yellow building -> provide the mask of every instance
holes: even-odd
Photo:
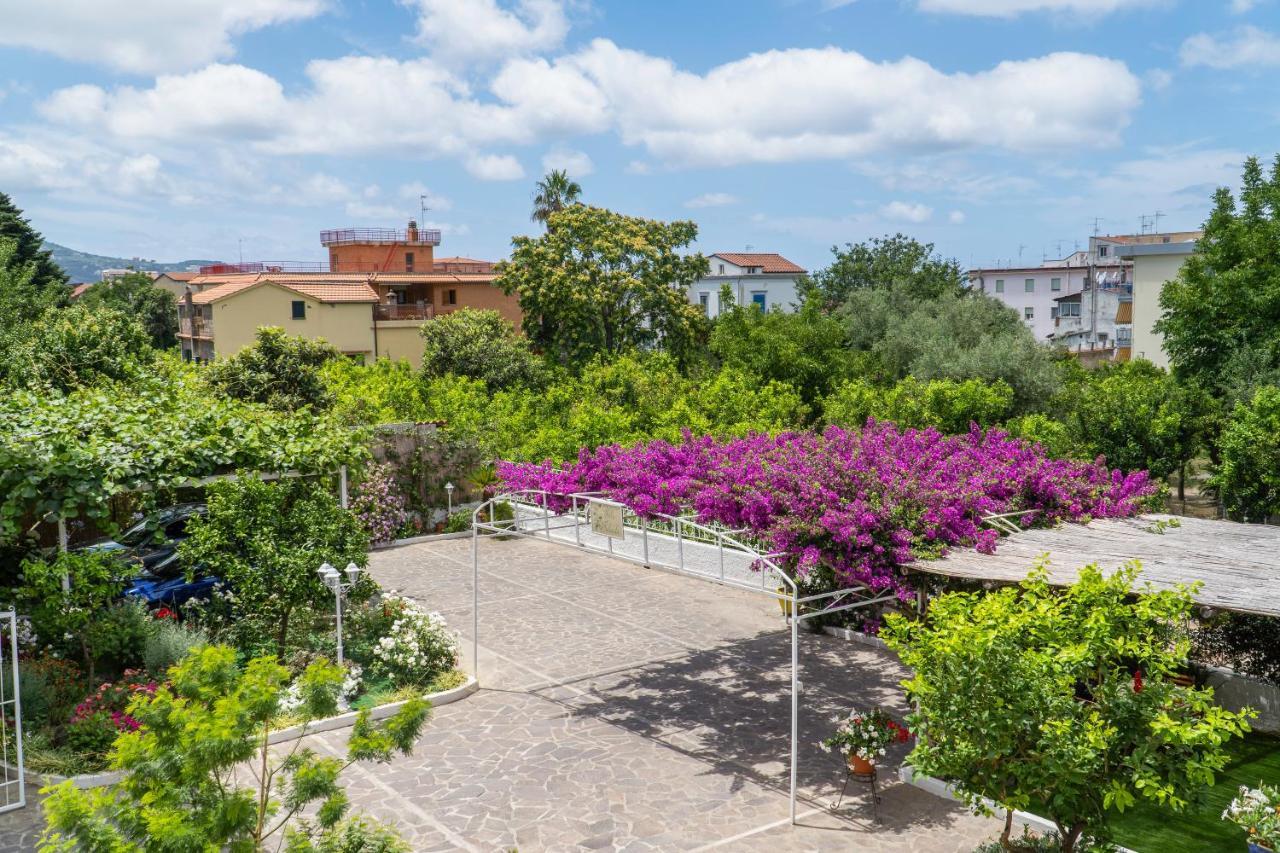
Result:
[[[1132,304],[1129,310],[1132,323],[1132,336],[1131,353],[1133,358],[1144,358],[1166,369],[1170,363],[1163,347],[1163,336],[1154,330],[1154,325],[1161,315],[1160,298],[1165,283],[1177,277],[1185,261],[1195,252],[1200,232],[1186,232],[1181,240],[1125,246],[1118,251],[1122,259],[1133,261],[1132,284],[1133,289]]]
[[[179,301],[179,343],[185,358],[203,362],[232,354],[254,341],[259,326],[280,326],[290,335],[325,339],[344,353],[370,361],[378,357],[409,360],[415,367],[421,364],[422,346],[419,331],[425,321],[467,307],[497,310],[518,329],[522,318],[517,296],[508,296],[495,286],[491,262],[465,258],[433,258],[433,250],[441,238],[438,231],[420,230],[412,220],[406,230],[352,228],[321,232],[321,242],[330,250],[329,272],[316,271],[319,264],[240,263],[211,265],[187,280]]]

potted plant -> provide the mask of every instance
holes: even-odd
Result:
[[[1251,789],[1241,785],[1238,795],[1223,813],[1222,818],[1239,826],[1247,832],[1248,853],[1272,853],[1280,848],[1280,788],[1260,783],[1259,788]]]
[[[873,772],[876,758],[884,755],[885,749],[893,743],[906,743],[911,737],[908,729],[878,707],[869,711],[852,710],[845,719],[837,717],[832,720],[838,724],[835,733],[821,743],[828,752],[837,748],[846,755],[850,770],[855,774],[868,775]]]

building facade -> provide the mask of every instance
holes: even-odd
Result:
[[[1201,232],[1188,232],[1182,235],[1183,239],[1166,242],[1130,245],[1122,249],[1122,256],[1133,264],[1133,295],[1130,313],[1132,320],[1132,357],[1147,359],[1162,367],[1168,367],[1168,358],[1163,346],[1163,337],[1153,328],[1160,315],[1160,297],[1165,283],[1177,277],[1185,261],[1195,252]]]
[[[766,311],[775,307],[790,312],[799,304],[797,281],[806,274],[806,270],[776,253],[717,253],[709,256],[710,274],[689,286],[688,295],[690,302],[701,307],[708,317],[714,318],[728,307],[720,304],[721,289],[728,285],[734,304],[745,305],[753,304]]]
[[[439,240],[438,232],[421,232],[412,221],[405,232],[382,229],[346,229],[322,232],[322,242],[330,251],[330,263],[339,270],[319,271],[314,266],[258,263],[211,265],[186,282],[179,304],[179,342],[184,358],[202,362],[233,354],[254,341],[259,326],[280,326],[289,334],[328,341],[344,353],[368,362],[377,358],[406,359],[416,367],[421,365],[422,347],[419,331],[424,323],[462,308],[495,309],[519,330],[522,317],[517,296],[506,296],[496,285],[491,262],[462,258],[442,259],[445,269],[437,269],[432,251]],[[375,266],[391,269],[341,269]]]

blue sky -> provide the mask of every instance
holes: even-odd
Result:
[[[1280,145],[1280,0],[498,0],[60,0],[56,3],[0,0],[0,183],[50,239],[85,251],[171,260],[201,257],[264,260],[320,260],[319,229],[349,225],[393,226],[418,213],[420,194],[430,196],[428,221],[445,230],[440,255],[504,256],[512,234],[527,233],[531,185],[550,166],[565,166],[584,185],[586,201],[642,216],[697,220],[702,251],[778,251],[813,269],[826,263],[831,245],[901,230],[927,240],[966,265],[1039,260],[1084,242],[1098,218],[1102,233],[1136,232],[1141,215],[1162,212],[1162,230],[1198,227],[1214,186],[1234,184],[1245,155],[1274,156]]]

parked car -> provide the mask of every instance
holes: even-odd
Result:
[[[126,530],[117,539],[103,539],[81,546],[84,550],[108,551],[118,554],[122,562],[129,567],[124,595],[140,597],[151,606],[180,604],[190,599],[208,596],[218,579],[198,570],[189,582],[177,556],[177,547],[187,536],[187,525],[191,518],[205,515],[206,507],[199,503],[184,503],[156,512]]]

